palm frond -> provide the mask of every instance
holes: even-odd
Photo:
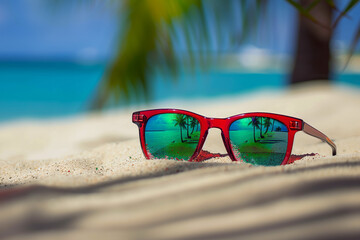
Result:
[[[310,14],[310,10],[317,5],[320,1],[315,1],[308,7],[307,8],[302,6],[301,4],[294,0],[285,0],[297,9],[300,14],[301,14],[313,22],[325,28],[327,28],[327,26],[326,26],[317,20],[314,16]]]
[[[337,18],[334,22],[333,27],[335,28],[343,17],[347,15],[346,14],[360,1],[358,0],[351,0],[347,5],[344,10],[340,12],[339,16]]]
[[[201,7],[201,1],[179,0],[170,1],[164,0],[126,0],[122,6],[123,12],[125,16],[124,24],[120,36],[118,53],[109,69],[100,83],[99,88],[92,105],[95,108],[101,108],[110,100],[117,102],[121,100],[128,101],[132,99],[147,99],[151,98],[149,88],[149,79],[156,69],[170,71],[175,76],[178,70],[178,60],[175,54],[171,32],[168,30],[173,28],[173,22],[178,19],[189,13],[192,7]]]
[[[211,0],[123,0],[120,14],[123,18],[121,22],[118,45],[115,56],[99,85],[97,92],[92,103],[92,108],[99,109],[110,103],[126,102],[152,99],[151,83],[157,73],[162,73],[173,77],[169,78],[175,80],[184,64],[184,58],[188,62],[187,66],[193,69],[197,66],[206,66],[215,58],[212,49],[222,49],[218,46],[228,45],[234,47],[245,41],[252,29],[257,25],[261,15],[261,10],[265,8],[267,1],[263,0],[225,0],[221,1]],[[315,23],[328,28],[311,15],[311,11],[321,1],[315,0],[307,6],[303,6],[296,0],[286,0],[301,14]],[[350,0],[344,10],[340,11],[339,15],[334,24],[335,26],[360,0]],[[333,9],[337,9],[333,0],[325,0]],[[186,52],[179,52],[179,46],[183,46]],[[357,34],[353,42],[357,42],[359,38]],[[242,12],[239,19],[234,16],[239,16],[238,12]]]
[[[238,1],[232,0],[224,1],[206,0],[125,0],[121,8],[124,19],[120,34],[117,53],[112,63],[100,83],[96,95],[93,100],[92,107],[96,109],[100,109],[110,102],[145,100],[151,99],[151,82],[157,72],[161,72],[173,76],[177,76],[183,63],[184,56],[193,70],[197,66],[207,66],[212,60],[209,56],[210,49],[214,49],[214,45],[221,46],[233,36],[235,31],[228,30],[234,28],[234,4]],[[255,22],[244,19],[258,19],[256,10],[267,1],[241,1],[241,7],[247,13],[241,22]],[[178,45],[184,45],[188,54],[180,53],[176,50]],[[245,27],[240,34],[245,37],[248,31]],[[213,33],[209,29],[212,24],[218,24],[214,29]],[[220,37],[215,40],[212,36]],[[249,26],[249,24],[243,24],[243,26]],[[185,40],[179,40],[185,36]]]

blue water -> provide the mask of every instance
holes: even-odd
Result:
[[[106,66],[103,64],[87,66],[74,63],[62,62],[12,62],[10,63],[0,63],[0,121],[7,121],[22,118],[43,118],[72,115],[88,111],[90,102],[95,94],[96,88],[105,70]],[[253,91],[264,88],[282,89],[286,87],[287,76],[282,73],[245,73],[211,70],[206,72],[186,73],[182,73],[176,82],[172,81],[164,81],[160,77],[156,79],[151,88],[152,98],[155,101],[173,98],[182,99],[209,97],[227,95]],[[345,83],[360,87],[360,74],[340,74],[335,77],[337,83]]]

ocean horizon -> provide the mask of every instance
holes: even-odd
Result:
[[[0,122],[31,118],[40,119],[75,115],[89,112],[91,101],[95,95],[97,87],[105,72],[107,64],[100,64],[86,65],[73,62],[18,62],[0,62]],[[210,69],[206,71],[197,70],[193,72],[182,71],[174,81],[164,81],[164,76],[156,77],[150,89],[151,93],[151,101],[155,102],[173,99],[195,99],[226,96],[252,92],[265,89],[273,89],[278,90],[285,89],[287,85],[288,75],[278,70],[267,70],[261,73],[219,69]],[[334,84],[345,84],[360,88],[360,73],[342,73],[333,75]],[[145,102],[142,98],[130,100],[130,104]],[[109,108],[116,107],[124,107],[125,103],[109,106]]]

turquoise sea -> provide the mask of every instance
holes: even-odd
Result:
[[[106,68],[105,64],[85,65],[69,62],[0,62],[0,122],[24,118],[44,118],[73,115],[88,111],[90,102],[95,92],[97,86]],[[283,73],[269,71],[265,73],[249,73],[219,70],[211,70],[204,72],[198,71],[194,74],[190,73],[181,73],[176,82],[170,81],[164,82],[159,76],[151,87],[153,101],[171,99],[212,97],[249,92],[266,88],[281,89],[286,87],[287,75]],[[344,83],[360,87],[360,74],[339,74],[334,77],[337,83]]]

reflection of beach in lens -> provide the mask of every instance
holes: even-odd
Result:
[[[147,122],[145,132],[145,141],[147,150],[152,158],[160,158],[182,160],[189,160],[194,153],[200,138],[200,124],[196,119],[186,115],[169,113],[152,116]]]
[[[281,164],[285,157],[287,148],[288,134],[287,127],[282,123],[274,119],[263,117],[253,117],[251,118],[244,118],[233,122],[230,127],[229,132],[232,149],[237,160],[242,160],[245,162],[257,165],[273,166]]]

